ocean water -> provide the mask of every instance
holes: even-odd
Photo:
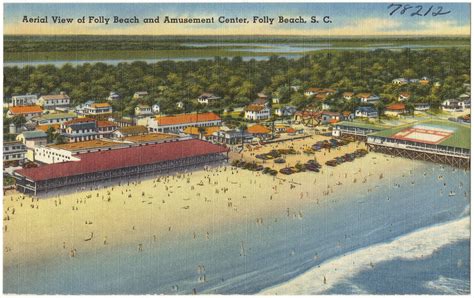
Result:
[[[469,292],[469,235],[470,203],[469,172],[424,162],[413,174],[383,179],[374,191],[357,193],[349,190],[343,195],[332,197],[302,211],[304,216],[297,216],[301,210],[291,210],[288,217],[285,210],[271,218],[264,218],[264,225],[256,225],[254,217],[240,224],[228,223],[211,231],[211,240],[193,239],[192,235],[170,235],[159,243],[145,243],[145,252],[137,253],[135,245],[104,249],[87,253],[72,259],[66,257],[33,264],[20,264],[4,269],[4,293],[64,294],[187,294],[196,293],[218,294],[299,293],[302,284],[304,294],[368,293],[373,294],[461,294]],[[448,197],[450,191],[457,193]]]

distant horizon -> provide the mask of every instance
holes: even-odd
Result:
[[[401,35],[336,35],[334,36],[305,34],[297,35],[273,34],[222,34],[218,35],[204,34],[165,34],[161,35],[143,34],[72,34],[11,34],[5,33],[4,36],[65,36],[63,37],[72,36],[122,36],[165,37],[218,37],[222,36],[231,37],[275,37],[296,38],[301,37],[322,38],[326,39],[357,38],[388,38],[386,39],[394,38],[413,38],[411,37],[421,38],[425,37],[430,38],[468,38],[472,37],[468,34],[455,34],[451,35],[423,34]]]
[[[319,36],[323,37],[358,36],[447,36],[470,35],[470,3],[411,3],[411,10],[395,9],[388,3],[320,3],[308,2],[286,3],[150,3],[4,3],[4,34],[13,35],[142,35],[153,36],[174,35],[197,36],[203,35],[226,36],[244,35],[248,36],[263,35]],[[418,11],[423,13],[411,16]]]

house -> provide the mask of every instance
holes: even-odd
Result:
[[[372,104],[373,104],[379,101],[380,99],[381,98],[377,96],[370,93],[359,93],[355,96],[360,100],[361,103]]]
[[[355,111],[355,117],[366,118],[374,118],[378,117],[378,112],[375,108],[365,106],[367,107],[358,107]]]
[[[424,85],[428,85],[430,82],[430,80],[425,77],[424,77],[418,81],[419,84]]]
[[[249,143],[253,140],[253,136],[247,132],[234,129],[232,130],[220,130],[216,132],[212,133],[212,134],[209,138],[213,142],[222,144],[233,145],[245,143]]]
[[[152,107],[152,112],[155,114],[159,114],[160,112],[160,105],[158,104],[153,104]]]
[[[95,101],[91,100],[89,100],[84,103],[76,106],[75,108],[75,112],[79,115],[83,115],[85,112],[85,110],[91,107],[91,105],[95,103]]]
[[[217,96],[212,93],[203,93],[197,98],[198,103],[206,105],[217,101],[218,100],[222,98],[218,96]]]
[[[322,124],[333,124],[339,122],[341,119],[341,114],[336,112],[323,111],[320,115],[320,119]]]
[[[453,99],[444,100],[441,106],[443,111],[454,112],[462,112],[464,109],[464,102],[457,100]]]
[[[120,100],[120,95],[114,92],[110,92],[108,97],[107,100],[109,101],[113,101]]]
[[[354,96],[354,92],[343,92],[342,95],[345,100],[352,100],[353,96]]]
[[[77,115],[73,113],[56,113],[52,114],[46,114],[39,117],[33,118],[31,119],[38,125],[45,125],[60,124],[64,122],[72,120],[78,117],[77,116]]]
[[[47,135],[45,132],[41,131],[26,131],[19,134],[16,138],[16,140],[21,142],[25,145],[27,149],[32,149],[36,146],[46,145],[47,143]]]
[[[251,134],[252,136],[261,138],[262,139],[267,139],[271,137],[271,130],[268,128],[264,126],[259,124],[255,124],[247,128],[247,133]]]
[[[469,99],[465,100],[464,99],[463,104],[465,109],[470,109],[471,105],[471,100]]]
[[[313,96],[319,94],[323,94],[327,96],[330,95],[334,94],[336,91],[336,90],[328,88],[307,88],[309,89],[305,90],[304,95],[308,97]]]
[[[35,148],[35,161],[47,164],[51,164],[74,161],[80,161],[80,154],[104,151],[109,151],[111,150],[129,147],[128,144],[96,139],[98,140],[92,140],[73,143],[59,144],[53,144],[45,146],[39,146]]]
[[[384,114],[388,116],[394,116],[398,117],[401,115],[405,114],[407,111],[406,112],[406,107],[404,103],[398,102],[399,103],[394,103],[386,107]]]
[[[296,85],[291,85],[290,88],[292,91],[297,92],[301,87],[302,86]]]
[[[339,120],[344,121],[352,121],[354,118],[354,114],[352,112],[348,111],[343,111],[341,114],[341,119]]]
[[[275,104],[279,104],[280,103],[280,99],[277,97],[273,97],[272,99],[272,103]]]
[[[12,104],[12,106],[25,106],[36,105],[37,101],[38,100],[37,95],[25,94],[27,95],[20,95],[12,96],[11,102]]]
[[[117,123],[119,127],[127,127],[136,125],[136,123],[134,119],[129,117],[109,117],[108,120]]]
[[[397,78],[392,80],[392,84],[399,85],[403,85],[408,83],[408,80],[405,78]]]
[[[112,108],[110,104],[108,103],[93,103],[89,105],[91,106],[86,106],[83,110],[83,114],[86,115],[99,115],[108,114],[112,113]]]
[[[69,107],[70,101],[70,99],[68,95],[64,92],[60,92],[59,94],[55,95],[47,95],[41,96],[38,100],[38,105],[47,110],[53,110],[59,108],[65,108]]]
[[[411,97],[411,93],[407,92],[403,92],[399,94],[398,101],[405,101],[410,99]]]
[[[260,98],[255,99],[251,104],[251,105],[255,105],[268,106],[268,102],[267,99],[259,97]]]
[[[22,164],[25,159],[27,150],[26,151],[26,147],[22,142],[18,141],[14,141],[10,142],[3,142],[3,164],[4,168],[11,166],[17,166],[21,164]]]
[[[150,132],[160,132],[164,133],[173,132],[179,132],[190,126],[199,127],[203,127],[220,126],[222,122],[221,118],[217,114],[210,112],[200,113],[181,114],[166,116],[157,116],[154,118],[148,120],[148,128]]]
[[[70,142],[79,142],[84,141],[93,140],[97,139],[98,135],[97,124],[96,120],[91,118],[78,118],[61,124],[61,132],[66,138]]]
[[[274,114],[280,117],[285,117],[292,116],[296,113],[297,109],[295,107],[291,106],[282,106],[284,107],[277,108],[274,110]]]
[[[26,159],[33,161],[35,160],[34,153],[35,148],[39,146],[45,146],[48,142],[46,133],[42,131],[25,131],[17,136],[15,140],[22,142],[25,146],[27,151],[25,155]]]
[[[149,116],[153,115],[152,109],[150,106],[146,105],[141,105],[141,104],[136,107],[135,108],[135,115],[139,117],[142,117]]]
[[[210,139],[213,133],[219,131],[219,127],[215,126],[209,127],[205,127],[203,132],[202,133],[198,127],[188,126],[190,127],[185,128],[183,132],[188,135],[193,136],[191,137],[197,138]]]
[[[263,120],[270,118],[270,110],[267,106],[263,105],[260,105],[252,104],[245,107],[245,119],[256,121]]]
[[[29,120],[35,117],[39,117],[43,114],[43,110],[40,106],[34,105],[30,106],[18,106],[10,107],[7,113],[7,118],[12,118],[16,116],[24,116],[26,120]]]
[[[268,95],[262,92],[259,92],[257,95],[259,99],[262,99],[266,101],[270,98]]]
[[[133,99],[141,99],[147,96],[148,96],[148,92],[146,91],[137,91],[139,92],[135,92],[133,96]]]
[[[117,130],[113,132],[113,136],[116,138],[122,138],[131,136],[142,135],[148,134],[148,130],[146,126],[138,125],[134,125],[136,126],[130,126],[118,128]]]
[[[118,129],[118,124],[114,123],[115,122],[99,120],[96,122],[97,128],[98,137],[99,139],[104,138],[110,138],[113,136],[113,132]]]
[[[431,106],[430,105],[429,103],[414,103],[414,110],[417,111],[425,111],[429,110]]]

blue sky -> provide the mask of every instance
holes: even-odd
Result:
[[[435,7],[442,6],[451,13],[434,17],[430,15],[422,17],[397,14],[390,16],[387,7],[390,3],[334,3],[330,4],[322,3],[190,3],[186,4],[166,3],[142,3],[138,4],[118,3],[77,3],[73,4],[53,3],[12,3],[4,5],[4,33],[9,34],[137,34],[163,35],[186,34],[272,34],[307,35],[446,35],[470,34],[470,3],[420,3],[423,7],[422,14],[432,5]],[[55,15],[77,19],[83,16],[128,17],[136,16],[140,19],[159,16],[162,18],[167,15],[171,17],[215,17],[217,23],[213,24],[132,24],[80,24],[60,25],[52,23],[51,17]],[[303,16],[309,23],[303,24],[252,24],[252,16],[267,16],[278,19],[278,16],[293,17]],[[218,16],[249,18],[250,24],[217,24]],[[24,16],[33,17],[49,16],[49,24],[34,24],[21,22]],[[311,16],[331,16],[332,24],[313,24],[309,22]]]

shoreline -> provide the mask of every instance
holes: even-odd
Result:
[[[279,295],[324,294],[340,283],[349,279],[382,263],[397,260],[421,260],[430,258],[435,252],[455,243],[470,239],[470,215],[456,219],[421,228],[404,235],[399,236],[370,246],[355,250],[343,255],[330,259],[287,281],[267,288],[259,292],[260,295]],[[433,238],[434,234],[438,237]],[[340,270],[343,268],[347,270]]]
[[[81,252],[133,244],[143,244],[148,241],[164,241],[170,235],[187,235],[195,233],[197,238],[212,237],[212,229],[231,223],[236,224],[261,218],[265,221],[277,214],[287,214],[296,215],[303,214],[305,208],[312,207],[332,198],[332,194],[342,194],[347,191],[351,192],[375,189],[383,171],[383,165],[392,164],[394,172],[400,173],[414,163],[410,161],[388,157],[370,152],[366,157],[334,168],[324,167],[320,173],[307,172],[295,174],[290,177],[274,177],[256,172],[233,168],[228,165],[185,173],[137,180],[133,180],[128,184],[109,186],[96,190],[60,195],[61,205],[57,196],[33,201],[25,196],[5,195],[4,208],[10,219],[4,222],[8,229],[4,234],[4,268],[19,263],[36,263],[53,258],[70,258],[72,249],[79,258]],[[352,189],[345,189],[348,183]],[[85,241],[93,234],[92,240]],[[11,214],[14,207],[16,214]],[[259,193],[266,195],[254,196]]]

